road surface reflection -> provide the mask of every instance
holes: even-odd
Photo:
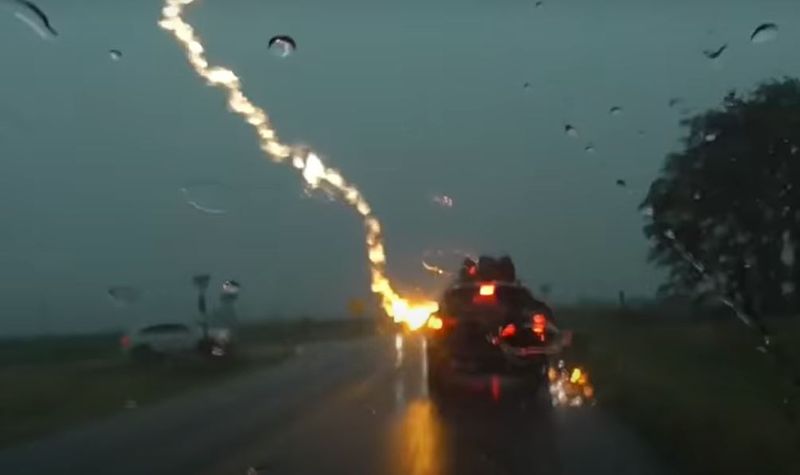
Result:
[[[421,475],[430,475],[444,473],[444,440],[443,433],[444,425],[432,402],[425,399],[418,399],[408,405],[399,423],[395,428],[392,438],[391,452],[397,457],[397,462],[394,466],[398,474]]]
[[[428,392],[427,377],[428,365],[423,338],[405,334],[401,344],[395,345],[394,361],[402,360],[393,377],[396,416],[386,448],[389,455],[387,466],[392,467],[391,473],[421,475],[485,473],[531,473],[531,458],[535,459],[536,474],[561,473],[556,446],[554,412],[546,377],[538,387],[495,375],[454,379],[446,392]],[[398,388],[402,388],[404,399],[402,403],[397,397]]]

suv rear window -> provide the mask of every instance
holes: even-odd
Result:
[[[144,334],[165,333],[188,333],[189,329],[186,325],[178,324],[161,324],[152,326],[142,329],[140,333]]]

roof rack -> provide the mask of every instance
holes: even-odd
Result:
[[[458,281],[462,282],[479,281],[488,281],[517,282],[515,267],[511,258],[507,255],[496,258],[490,256],[482,255],[476,262],[470,258],[465,259],[458,275]]]

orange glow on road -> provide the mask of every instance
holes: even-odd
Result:
[[[379,296],[382,308],[395,322],[407,324],[412,330],[420,328],[438,307],[437,302],[426,300],[413,301],[399,295],[393,287],[385,271],[386,259],[381,225],[367,201],[356,186],[348,182],[340,172],[325,165],[319,156],[307,148],[287,145],[279,140],[278,135],[265,110],[253,103],[244,92],[241,81],[233,70],[220,66],[211,65],[205,54],[205,48],[194,28],[183,19],[184,9],[195,0],[166,0],[158,26],[171,32],[178,44],[182,47],[193,70],[211,86],[221,89],[226,95],[229,110],[240,117],[255,130],[261,151],[275,163],[288,164],[296,170],[309,188],[318,189],[350,206],[360,217],[363,223],[370,270],[371,291]]]
[[[500,379],[496,374],[491,377],[491,391],[492,399],[496,402],[500,400],[501,394],[501,390]]]
[[[410,404],[399,423],[394,432],[390,452],[396,459],[392,465],[393,473],[407,475],[437,475],[445,473],[442,457],[444,446],[442,423],[438,416],[437,412],[429,400],[416,400]]]
[[[548,371],[549,388],[553,405],[559,407],[581,407],[587,404],[593,404],[595,396],[595,390],[589,380],[589,375],[587,371],[575,366],[570,371],[563,361],[559,361],[558,367],[549,366]]]

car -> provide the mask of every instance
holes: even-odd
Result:
[[[221,327],[214,327],[206,329],[198,325],[179,323],[160,323],[140,327],[122,336],[121,341],[122,350],[130,356],[134,361],[143,362],[148,362],[169,357],[197,354],[218,358],[227,356],[231,353],[233,346],[232,332],[229,328]]]
[[[561,351],[563,341],[561,333],[555,324],[553,312],[549,306],[533,297],[529,289],[516,279],[516,273],[511,259],[507,257],[496,259],[484,256],[477,261],[466,260],[457,279],[445,291],[439,303],[439,310],[429,318],[426,324],[426,339],[429,387],[434,390],[463,375],[498,375],[538,384],[546,379],[549,357]]]

